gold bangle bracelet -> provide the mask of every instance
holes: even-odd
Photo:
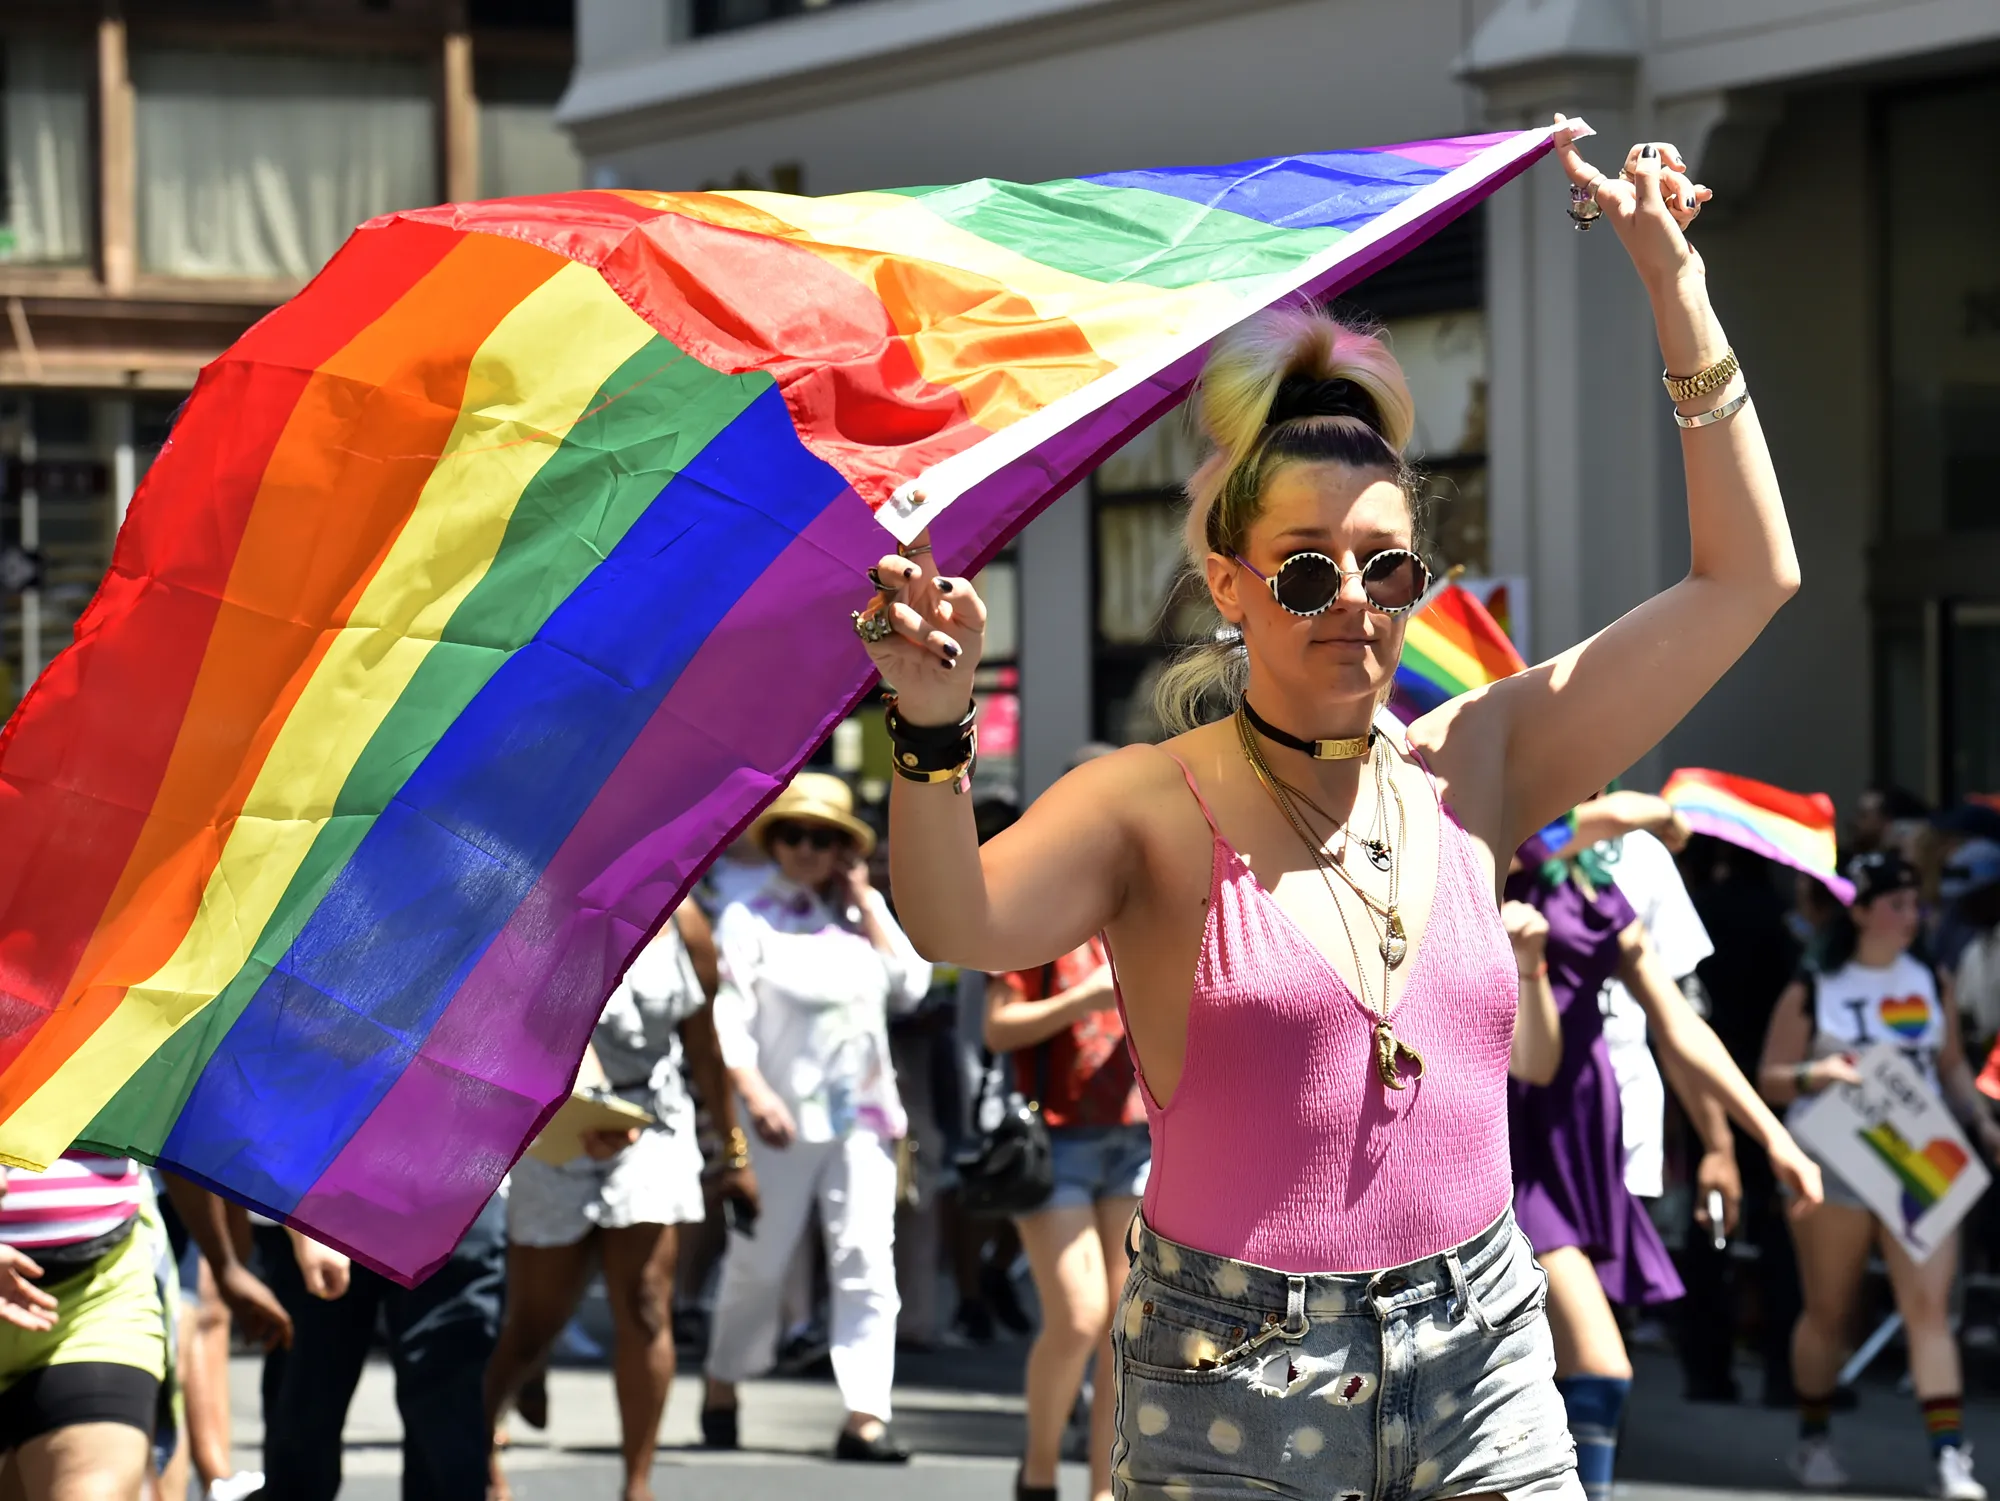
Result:
[[[934,785],[955,782],[966,774],[971,764],[969,760],[952,767],[933,771],[915,771],[907,769],[898,763],[893,766],[898,776],[916,783]]]
[[[1663,371],[1661,378],[1669,394],[1676,403],[1692,400],[1721,388],[1739,371],[1740,365],[1731,347],[1718,361],[1691,375],[1682,377]]]

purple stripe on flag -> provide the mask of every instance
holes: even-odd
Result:
[[[516,1144],[532,1138],[565,1097],[602,1001],[633,954],[707,864],[766,803],[868,687],[874,672],[848,625],[848,614],[866,592],[859,575],[894,544],[851,491],[830,504],[740,598],[685,669],[500,934],[447,1004],[425,1045],[294,1211],[320,1238],[349,1251],[370,1246],[365,1262],[400,1280],[419,1278],[443,1261],[512,1162]]]
[[[1486,149],[1510,138],[1516,132],[1499,132],[1479,135],[1361,149],[1395,155],[1426,165],[1450,170],[1462,165]]]

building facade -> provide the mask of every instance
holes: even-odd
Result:
[[[552,113],[572,69],[570,0],[154,0],[122,5],[94,0],[12,0],[0,10],[0,489],[0,718],[62,645],[110,562],[111,543],[133,491],[200,367],[313,274],[358,223],[385,211],[446,200],[562,190],[581,184],[582,162]]]
[[[1869,780],[1895,781],[1934,798],[2000,788],[2000,230],[1985,143],[2000,122],[2000,8],[1984,0],[1232,0],[578,0],[576,73],[559,111],[597,184],[673,189],[723,185],[821,193],[983,176],[1036,180],[1131,166],[1236,159],[1540,123],[1556,108],[1591,120],[1604,164],[1639,137],[1674,139],[1719,196],[1695,235],[1776,455],[1803,556],[1806,587],[1747,657],[1635,775],[1656,780],[1672,764],[1711,765],[1848,798]],[[1419,446],[1445,500],[1447,558],[1517,584],[1515,626],[1533,653],[1565,647],[1679,575],[1687,563],[1684,493],[1646,304],[1612,236],[1573,233],[1557,168],[1547,163],[1498,195],[1464,231],[1354,295],[1357,311],[1385,322],[1412,371],[1428,424]],[[1013,561],[1033,592],[1014,641],[1027,791],[1046,783],[1078,740],[1143,732],[1144,677],[1173,621],[1172,489],[1191,455],[1184,431],[1159,428],[1028,528]]]

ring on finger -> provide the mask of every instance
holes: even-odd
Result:
[[[913,558],[920,555],[930,555],[933,550],[929,543],[899,546],[898,555],[907,558]]]
[[[1567,208],[1567,213],[1578,231],[1587,231],[1602,214],[1602,209],[1595,199],[1596,188],[1603,181],[1601,176],[1588,186],[1570,185],[1570,202]]]
[[[883,577],[877,566],[870,566],[866,571],[866,576],[873,587],[879,592],[886,594],[892,593],[901,587],[901,580],[888,580]]]
[[[871,609],[866,612],[859,611],[851,612],[854,632],[863,643],[871,645],[878,644],[889,638],[894,632],[894,627],[886,611]]]

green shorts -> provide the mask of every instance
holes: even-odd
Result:
[[[83,1270],[46,1285],[46,1290],[57,1299],[57,1322],[51,1330],[36,1332],[0,1322],[0,1390],[4,1390],[29,1372],[51,1366],[92,1362],[130,1366],[165,1382],[169,1363],[167,1312],[156,1270],[156,1249],[166,1243],[155,1209],[147,1206],[124,1241]]]

